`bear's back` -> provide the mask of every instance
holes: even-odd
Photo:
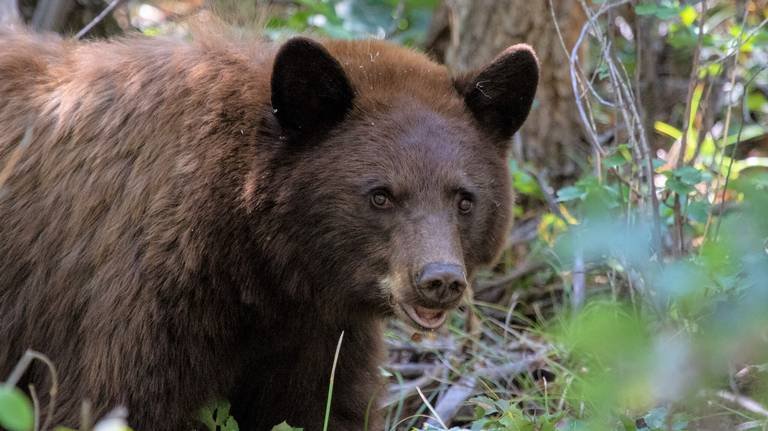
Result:
[[[269,46],[261,56],[255,46],[248,57],[227,46],[208,46],[171,40],[131,38],[119,41],[78,44],[52,37],[0,31],[0,169],[9,174],[0,186],[0,339],[9,341],[0,350],[0,374],[5,374],[27,347],[53,352],[55,362],[78,361],[84,346],[78,339],[99,326],[84,321],[124,320],[127,331],[140,332],[164,296],[173,298],[202,267],[207,238],[216,221],[225,210],[217,201],[236,201],[235,172],[221,173],[221,161],[256,150],[241,144],[255,133],[252,126],[268,107]]]

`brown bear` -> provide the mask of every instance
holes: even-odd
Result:
[[[0,34],[0,167],[12,169],[0,192],[0,376],[5,376],[27,348],[48,354],[58,369],[60,387],[53,423],[78,426],[81,400],[91,400],[96,418],[118,405],[128,407],[130,424],[140,431],[188,430],[195,427],[196,412],[214,399],[228,399],[241,430],[266,430],[283,421],[308,430],[321,430],[334,352],[344,330],[336,374],[329,430],[361,431],[366,420],[377,430],[376,412],[366,419],[367,407],[380,389],[379,370],[383,351],[382,328],[385,317],[397,316],[423,332],[439,328],[462,298],[475,271],[496,258],[509,228],[511,192],[507,167],[507,143],[529,113],[538,80],[538,61],[529,46],[513,45],[480,71],[455,77],[420,53],[381,41],[319,41],[298,37],[280,44],[209,37],[190,41],[137,37],[85,43],[7,31]],[[51,380],[42,365],[29,370],[22,385],[34,384],[42,394]]]

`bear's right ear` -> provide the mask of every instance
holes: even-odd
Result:
[[[517,44],[508,48],[482,70],[459,77],[454,82],[455,86],[464,98],[465,103],[476,119],[485,130],[503,139],[507,139],[522,126],[529,113],[536,91],[539,75],[539,65],[538,60],[532,48],[524,44]]]
[[[327,131],[341,121],[352,106],[354,92],[341,65],[322,45],[308,38],[297,37],[289,40],[281,47],[275,57],[271,80],[271,101],[274,114],[281,126],[291,132],[301,135]]]

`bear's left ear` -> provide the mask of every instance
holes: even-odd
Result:
[[[506,49],[492,62],[481,70],[457,78],[454,82],[457,89],[463,95],[466,105],[485,130],[504,139],[508,138],[521,127],[528,115],[535,95],[539,77],[539,63],[534,51],[528,44],[517,44]]]
[[[322,45],[308,38],[296,37],[285,42],[276,55],[273,67],[271,81],[271,99],[273,111],[281,126],[291,132],[303,135],[326,131],[340,122],[352,106],[354,91],[341,65]]]

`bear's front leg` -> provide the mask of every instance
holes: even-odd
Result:
[[[302,428],[306,431],[318,431],[323,429],[334,355],[341,330],[316,328],[306,329],[304,345],[284,352],[272,352],[258,358],[253,357],[243,367],[243,373],[236,389],[230,397],[233,415],[242,430],[268,429],[284,421],[294,427]],[[335,431],[363,431],[367,416],[368,430],[381,431],[377,399],[385,392],[378,368],[381,363],[383,349],[380,322],[366,322],[345,328],[334,379],[328,429]],[[269,345],[263,339],[260,350]]]
[[[116,311],[107,319],[101,319],[98,325],[91,326],[83,338],[83,361],[68,363],[69,368],[60,370],[61,375],[80,377],[73,386],[63,389],[77,395],[77,400],[88,399],[92,401],[96,419],[119,405],[128,408],[128,424],[138,431],[169,431],[190,430],[195,426],[200,408],[224,396],[234,380],[237,371],[230,364],[238,361],[235,337],[227,337],[215,326],[201,323],[215,321],[219,317],[197,312],[193,304],[184,304],[185,313],[148,299],[150,312],[121,314],[128,307],[113,305],[101,307]],[[236,334],[236,329],[227,329],[226,333]]]

